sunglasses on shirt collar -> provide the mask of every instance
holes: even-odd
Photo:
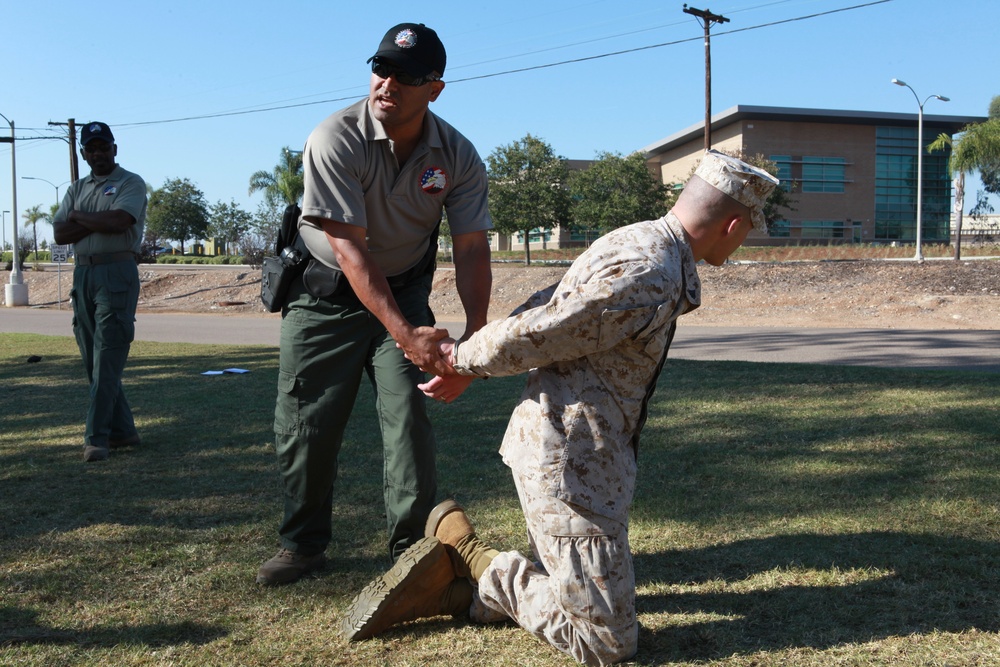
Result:
[[[372,63],[372,72],[377,76],[383,79],[394,77],[397,82],[403,85],[410,86],[421,86],[429,82],[439,81],[440,77],[434,74],[430,74],[419,77],[413,75],[393,64],[375,59]]]

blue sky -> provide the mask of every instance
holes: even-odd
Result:
[[[209,203],[234,200],[252,213],[261,199],[246,192],[250,173],[275,166],[283,145],[299,149],[312,128],[328,114],[366,95],[370,69],[366,62],[388,27],[403,21],[423,22],[438,31],[448,51],[447,87],[432,109],[474,141],[482,156],[529,133],[548,142],[559,156],[587,160],[600,151],[632,152],[704,119],[704,54],[701,25],[674,0],[509,0],[497,3],[387,1],[374,4],[289,0],[279,3],[248,0],[94,3],[11,0],[5,4],[0,52],[3,73],[0,113],[16,123],[18,213],[38,203],[48,207],[69,177],[68,146],[58,135],[48,122],[102,120],[112,125],[119,145],[119,163],[157,187],[170,178],[188,178],[203,191]],[[909,90],[890,84],[892,77],[907,81],[923,98],[935,93],[952,98],[948,104],[931,99],[925,106],[926,114],[985,116],[992,96],[1000,95],[1000,57],[994,43],[1000,19],[1000,3],[993,0],[729,0],[698,3],[688,4],[731,19],[712,28],[713,112],[720,112],[736,104],[916,113],[918,104]],[[10,145],[0,143],[0,210],[12,210]],[[10,240],[11,214],[6,215],[6,238]]]

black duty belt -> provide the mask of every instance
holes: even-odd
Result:
[[[129,260],[136,262],[136,257],[135,252],[127,251],[122,252],[86,255],[76,255],[76,265],[80,266],[99,265]]]

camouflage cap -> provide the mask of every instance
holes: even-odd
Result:
[[[770,194],[779,183],[778,179],[766,172],[743,161],[715,150],[708,150],[702,159],[695,174],[710,184],[750,209],[753,228],[766,233],[767,229],[763,209]]]

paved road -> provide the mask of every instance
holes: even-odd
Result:
[[[1000,373],[1000,330],[898,330],[876,329],[739,328],[686,326],[681,322],[670,354],[671,358],[705,360],[729,360],[759,362],[832,364],[919,369],[953,369]],[[140,313],[137,319],[137,339],[149,341],[278,345],[280,315],[240,316],[216,314],[166,314]],[[34,308],[0,308],[0,333],[16,332],[71,336],[71,311]],[[465,330],[462,322],[440,322],[456,336]]]

